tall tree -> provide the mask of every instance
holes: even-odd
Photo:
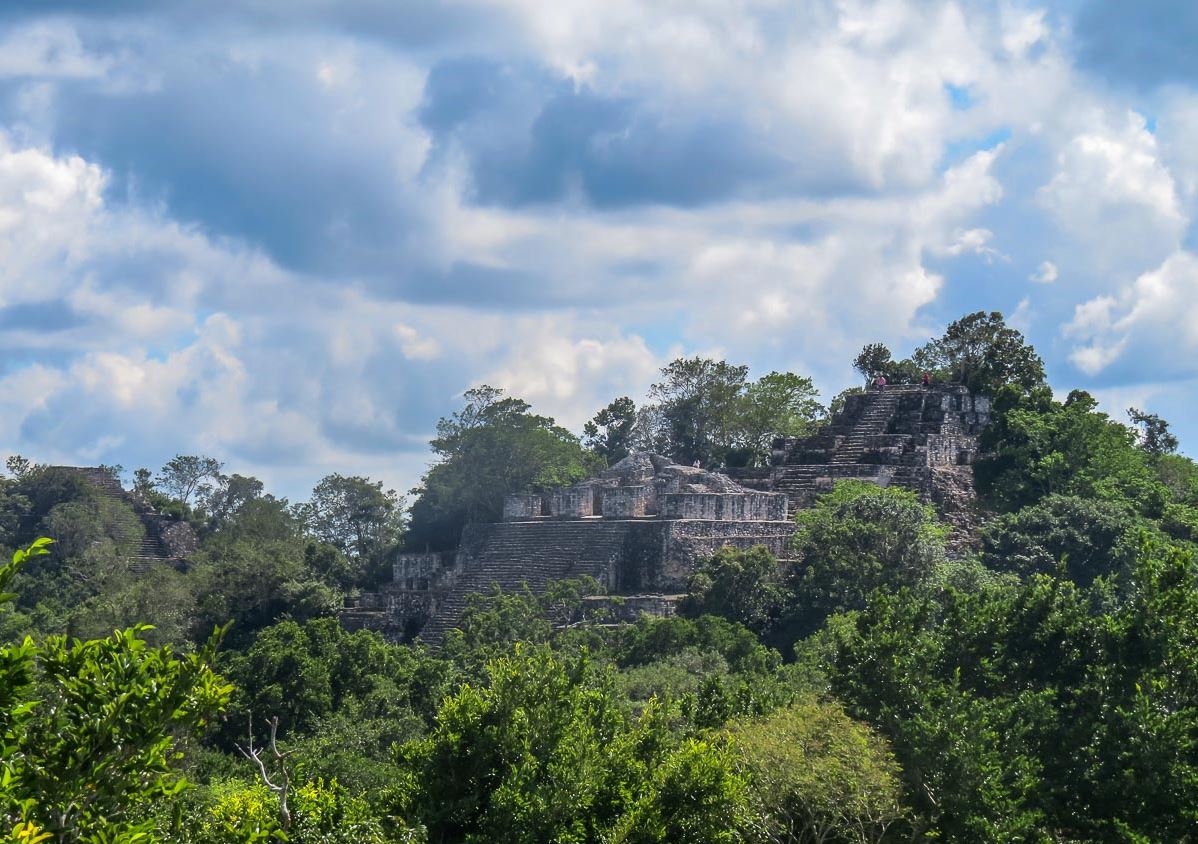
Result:
[[[605,841],[638,844],[677,842],[712,844],[742,840],[738,830],[747,819],[746,782],[735,770],[731,753],[709,742],[681,737],[670,726],[671,711],[664,705],[651,704],[639,718],[631,716],[616,696],[611,676],[583,659],[562,660],[547,648],[517,647],[514,655],[487,664],[488,682],[476,688],[468,684],[443,701],[429,736],[398,748],[399,760],[410,774],[405,780],[398,814],[426,826],[430,841],[485,841],[500,844],[532,844],[550,841]]]
[[[594,418],[585,424],[583,442],[585,446],[603,458],[609,466],[626,457],[630,450],[637,417],[636,407],[631,398],[622,397],[614,400],[596,414]]]
[[[773,440],[778,437],[801,437],[811,432],[826,411],[817,400],[818,392],[810,378],[774,371],[753,382],[746,384],[739,400],[739,407],[734,420],[733,442],[739,454],[729,456],[740,459],[729,460],[730,464],[767,465]]]
[[[403,500],[392,490],[384,490],[381,482],[358,476],[345,476],[335,473],[324,477],[314,488],[311,499],[299,509],[309,531],[319,539],[337,548],[355,562],[362,576],[369,580],[385,576],[385,559],[400,543],[403,530]]]
[[[1055,494],[1128,502],[1146,516],[1158,517],[1168,497],[1168,490],[1154,474],[1147,454],[1135,444],[1134,432],[1098,410],[1096,400],[1084,391],[1072,391],[1063,404],[1054,400],[1047,386],[1025,395],[1020,388],[1008,387],[999,391],[993,404],[993,422],[981,438],[987,456],[974,465],[979,491],[990,505],[1007,512],[1036,502],[1045,496]]]
[[[542,490],[583,480],[599,468],[601,462],[584,449],[577,438],[550,418],[531,413],[527,401],[503,395],[503,391],[485,385],[466,392],[464,408],[437,423],[437,436],[430,444],[438,460],[424,475],[421,485],[412,492],[417,497],[412,506],[407,545],[414,550],[451,548],[457,543],[465,523],[496,521],[501,517],[504,496],[511,493]]]
[[[854,369],[861,373],[868,382],[876,376],[887,372],[889,366],[893,363],[892,354],[888,347],[881,343],[871,343],[864,346],[853,362]]]
[[[912,358],[917,366],[929,371],[936,371],[942,378],[964,384],[977,393],[992,394],[1005,385],[1015,385],[1027,392],[1045,383],[1044,362],[1018,331],[1007,326],[1001,313],[980,311],[965,316],[950,324],[942,337],[929,342],[915,352]]]
[[[776,558],[763,546],[740,550],[731,546],[720,549],[715,555],[702,561],[688,582],[688,593],[677,606],[680,615],[693,618],[703,615],[715,615],[741,624],[757,633],[764,632],[782,603],[782,591]]]
[[[733,721],[729,727],[735,750],[752,777],[751,793],[760,806],[765,841],[774,844],[814,841],[881,842],[888,828],[902,817],[900,770],[886,741],[865,725],[851,720],[838,703],[804,700],[763,717]]]
[[[164,465],[159,475],[155,480],[155,484],[160,490],[185,504],[191,505],[195,500],[204,498],[211,490],[214,483],[218,482],[223,464],[214,458],[201,455],[180,455],[175,456]]]
[[[799,561],[791,574],[792,602],[788,627],[803,633],[818,628],[827,614],[862,608],[870,592],[879,587],[894,589],[921,584],[929,579],[943,560],[947,528],[938,522],[933,508],[920,502],[915,492],[897,487],[883,488],[867,482],[849,480],[838,483],[833,491],[820,496],[814,508],[797,513],[798,530],[793,541]]]
[[[660,406],[663,424],[670,442],[670,457],[681,463],[690,463],[696,459],[704,465],[722,464],[731,445],[733,431],[749,367],[695,356],[697,357],[676,359],[662,369],[662,380],[651,386],[649,393],[651,399]]]
[[[1154,458],[1175,452],[1179,444],[1177,437],[1169,431],[1169,423],[1156,414],[1150,414],[1133,407],[1128,409],[1127,413],[1137,432],[1138,443],[1145,452]]]
[[[205,510],[211,528],[218,529],[224,525],[242,509],[245,505],[262,497],[265,485],[259,479],[234,473],[228,476],[222,475],[218,476],[215,486],[209,494],[205,503]]]

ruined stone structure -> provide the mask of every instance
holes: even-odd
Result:
[[[599,582],[606,591],[633,597],[623,604],[664,613],[671,611],[671,597],[682,592],[698,561],[727,545],[746,547],[762,544],[784,559],[795,527],[787,517],[787,498],[779,493],[746,489],[720,474],[672,463],[659,455],[635,453],[594,479],[545,493],[508,496],[502,523],[466,525],[458,550],[447,554],[403,554],[394,564],[394,579],[377,594],[365,596],[341,616],[348,627],[374,627],[393,637],[418,635],[433,643],[458,621],[468,593],[487,590],[493,582],[510,591],[526,583],[534,591],[543,590],[550,581],[587,575]]]
[[[699,560],[726,545],[745,547],[762,544],[782,560],[788,557],[795,510],[812,506],[816,497],[846,477],[913,489],[954,525],[957,543],[966,543],[974,524],[972,464],[978,453],[978,435],[989,422],[989,401],[957,385],[890,388],[847,397],[844,409],[814,437],[776,441],[771,466],[718,473],[674,464],[661,456],[637,452],[593,480],[541,494],[514,494],[505,500],[502,523],[467,525],[456,552],[402,555],[394,564],[394,579],[377,594],[363,596],[341,616],[348,626],[377,628],[394,638],[418,635],[433,643],[458,621],[468,593],[487,590],[494,582],[509,591],[526,583],[534,591],[543,590],[549,581],[585,575],[595,578],[609,593],[626,597],[616,605],[625,616],[640,611],[668,614]]]
[[[141,521],[144,531],[137,553],[132,557],[132,570],[145,571],[151,566],[162,562],[177,563],[189,557],[198,547],[198,539],[191,525],[157,512],[140,496],[125,490],[114,476],[100,467],[78,467],[54,466],[47,468],[79,475],[104,496],[117,500],[129,506]]]
[[[973,395],[962,385],[937,385],[926,388],[918,386],[893,386],[847,397],[843,410],[817,434],[808,438],[776,440],[770,468],[729,471],[741,485],[762,490],[787,493],[790,513],[811,506],[818,495],[831,489],[835,482],[851,477],[885,486],[896,485],[915,490],[925,502],[932,503],[954,528],[959,541],[969,534],[975,524],[972,464],[979,454],[978,436],[990,422],[990,399]]]

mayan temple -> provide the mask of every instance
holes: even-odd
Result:
[[[659,614],[669,613],[699,561],[722,547],[763,545],[782,561],[788,558],[795,510],[812,506],[818,494],[849,478],[914,489],[964,535],[974,522],[972,464],[978,453],[978,436],[989,422],[989,400],[957,385],[899,386],[847,396],[843,409],[815,436],[775,442],[770,467],[716,471],[675,464],[660,455],[636,452],[594,478],[568,487],[507,497],[502,523],[466,525],[458,548],[447,553],[402,554],[393,565],[393,579],[377,593],[365,595],[341,615],[346,626],[376,629],[395,639],[416,636],[434,644],[457,623],[469,593],[488,590],[493,583],[509,591],[527,584],[535,593],[553,580],[591,576],[611,595],[625,596],[624,605]]]

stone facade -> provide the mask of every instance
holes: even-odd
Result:
[[[637,452],[591,480],[540,494],[514,494],[505,499],[502,523],[467,525],[455,553],[401,555],[394,566],[394,579],[376,596],[364,598],[344,613],[347,625],[373,627],[392,637],[419,637],[436,643],[459,619],[468,594],[491,588],[544,590],[552,580],[588,576],[604,588],[613,619],[628,619],[643,611],[667,616],[699,562],[722,547],[766,546],[780,560],[789,557],[795,510],[808,507],[839,480],[851,478],[912,489],[937,507],[954,528],[952,547],[963,551],[975,522],[971,464],[978,456],[978,436],[989,422],[989,401],[958,386],[894,387],[848,397],[843,410],[815,437],[775,441],[771,467],[722,473],[674,464],[659,455]]]
[[[670,604],[684,589],[698,562],[726,545],[745,547],[763,544],[779,557],[786,557],[794,527],[788,519],[785,494],[746,489],[720,474],[672,463],[661,456],[638,452],[591,480],[539,494],[516,494],[505,498],[502,523],[466,525],[457,550],[448,554],[401,554],[393,564],[393,579],[377,595],[358,598],[342,613],[347,625],[375,627],[390,636],[409,636],[416,630],[424,641],[436,641],[458,620],[468,593],[487,590],[493,583],[511,591],[525,584],[535,591],[544,589],[550,581],[583,576],[594,578],[609,594],[651,594],[631,606]]]
[[[609,519],[624,519],[643,518],[649,516],[650,488],[644,485],[631,485],[633,486],[611,487],[602,489],[602,515]]]
[[[543,496],[538,494],[507,495],[504,504],[503,517],[505,521],[522,521],[541,516],[543,508]]]

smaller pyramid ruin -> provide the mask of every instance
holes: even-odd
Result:
[[[125,490],[118,479],[109,471],[100,467],[47,466],[46,470],[73,474],[83,479],[100,494],[129,506],[141,522],[144,531],[140,539],[137,551],[131,558],[131,569],[136,572],[142,572],[159,563],[179,564],[198,549],[198,537],[190,524],[158,512],[137,493]],[[128,541],[133,537],[117,537]]]

